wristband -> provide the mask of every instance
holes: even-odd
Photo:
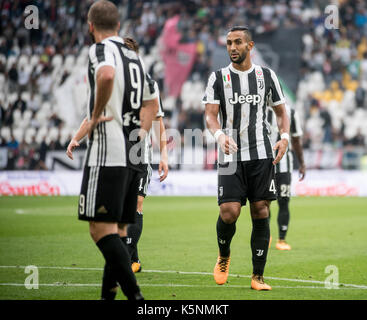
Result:
[[[221,130],[219,129],[214,133],[214,137],[217,142],[218,142],[219,136],[220,136],[225,133]]]
[[[282,139],[286,139],[289,143],[289,134],[285,132],[286,133],[282,133],[280,137]]]

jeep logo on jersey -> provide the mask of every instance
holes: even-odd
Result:
[[[234,94],[234,97],[229,99],[229,102],[234,105],[234,104],[241,103],[239,104],[247,103],[252,104],[256,104],[260,103],[261,99],[261,96],[257,94],[255,95],[249,95],[251,94],[243,95],[238,95],[238,93],[236,91]]]

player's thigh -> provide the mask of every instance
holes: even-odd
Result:
[[[248,198],[251,203],[264,200],[269,200],[271,201],[276,199],[275,171],[274,166],[271,159],[262,159],[260,160],[255,160],[247,162],[245,166],[246,178],[248,190]]]
[[[238,162],[236,172],[232,174],[220,174],[220,170],[218,170],[218,188],[217,193],[218,205],[222,208],[222,204],[235,202],[240,204],[241,207],[246,204],[247,194],[247,188],[244,180],[243,175],[242,167],[240,162]]]
[[[285,172],[283,173],[275,173],[276,188],[277,192],[277,197],[278,199],[283,198],[290,198],[291,190],[291,173],[289,172]]]
[[[90,220],[89,225],[90,234],[95,243],[96,243],[101,239],[106,236],[110,234],[114,234],[118,233],[118,228],[117,223],[111,222],[103,222],[91,221]]]

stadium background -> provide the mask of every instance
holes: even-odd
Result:
[[[268,65],[278,74],[288,101],[300,113],[304,133],[303,142],[307,172],[305,182],[298,183],[296,162],[291,194],[301,196],[351,196],[350,198],[318,200],[310,198],[315,207],[309,210],[316,212],[311,223],[317,224],[318,203],[332,219],[334,213],[340,217],[340,231],[350,222],[346,213],[357,202],[355,222],[358,226],[365,225],[365,197],[367,193],[367,94],[367,6],[365,1],[269,0],[153,1],[115,0],[121,15],[121,35],[134,37],[139,43],[147,69],[160,86],[164,110],[166,128],[178,130],[181,134],[181,141],[169,139],[170,173],[165,183],[160,184],[156,174],[150,188],[150,195],[166,195],[209,196],[215,213],[216,176],[215,165],[216,151],[208,152],[201,162],[184,165],[182,159],[195,153],[183,136],[185,129],[205,129],[201,101],[207,79],[211,71],[229,63],[224,44],[226,32],[230,26],[247,24],[252,30],[255,43],[253,58],[256,63]],[[91,42],[87,31],[86,16],[91,0],[82,1],[62,0],[15,1],[3,0],[0,4],[0,194],[1,210],[6,217],[12,209],[22,215],[33,208],[37,210],[45,205],[32,202],[43,198],[20,198],[24,207],[15,207],[18,200],[6,197],[13,195],[78,195],[85,144],[76,152],[74,162],[66,158],[65,149],[84,116],[87,93],[86,71],[88,48]],[[325,7],[330,3],[339,6],[339,29],[325,29]],[[27,5],[37,5],[39,16],[39,29],[27,29],[24,22],[27,16],[24,12]],[[60,198],[71,213],[66,214],[73,220],[77,199]],[[310,203],[297,196],[293,203],[305,214]],[[204,135],[204,149],[209,150],[214,143],[212,135]],[[333,205],[327,206],[318,201],[341,201],[338,214]],[[147,211],[151,202],[154,209],[157,201],[167,201],[159,197],[147,198]],[[359,252],[363,259],[357,262],[358,268],[366,267],[366,256]],[[1,265],[10,265],[12,259],[3,254]],[[360,243],[362,235],[348,227],[351,233],[355,232],[356,242]],[[1,238],[6,242],[10,235],[3,228]],[[180,198],[173,198],[178,204],[171,203],[175,211],[180,205]],[[28,263],[16,256],[19,266]],[[191,202],[205,200],[189,198]],[[323,228],[328,231],[328,221]],[[362,196],[357,201],[353,196]]]

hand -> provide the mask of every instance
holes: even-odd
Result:
[[[273,162],[274,166],[275,165],[280,161],[287,150],[288,144],[288,140],[286,139],[280,139],[276,144],[273,149],[274,151],[278,150],[278,152],[277,156]]]
[[[163,182],[166,178],[168,174],[169,169],[168,166],[167,162],[163,160],[161,160],[159,164],[158,172],[160,177],[160,182]]]
[[[93,116],[91,120],[87,121],[87,129],[88,137],[90,140],[93,131],[99,123],[103,122],[107,122],[113,120],[113,118],[112,116],[108,117],[104,116],[101,116],[96,120]]]
[[[228,155],[237,152],[238,149],[237,145],[232,138],[224,134],[221,134],[218,138],[218,143],[223,152]]]
[[[306,172],[306,168],[305,164],[301,164],[299,170],[299,181],[303,181],[305,177]]]
[[[75,148],[80,146],[78,142],[78,141],[73,138],[70,142],[67,148],[67,149],[66,153],[68,157],[72,160],[73,160],[73,152]]]

